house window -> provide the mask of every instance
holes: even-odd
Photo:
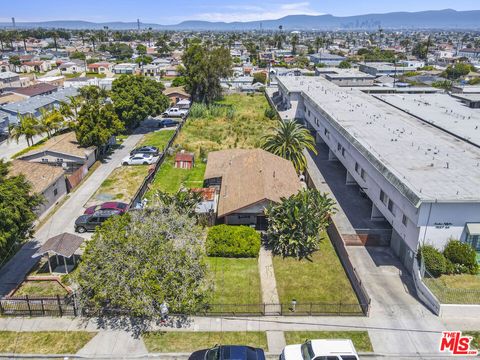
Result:
[[[42,163],[48,163],[49,162],[48,158],[43,158],[41,159]]]
[[[473,247],[477,252],[480,252],[480,235],[468,235],[466,239],[466,243],[467,243]]]
[[[308,111],[308,115],[310,118],[311,114],[310,110],[308,110]]]
[[[387,199],[388,199],[386,195],[382,189],[380,192],[380,199],[382,202],[383,203],[386,205],[387,203]]]
[[[324,132],[324,133],[327,139],[328,138],[329,140],[329,132],[325,127]]]
[[[64,159],[60,158],[57,158],[56,161],[58,163],[63,163]]]
[[[59,191],[55,188],[53,191],[54,196],[57,196],[58,192]]]
[[[342,147],[340,143],[337,143],[337,150],[340,151],[341,151]]]
[[[402,219],[402,223],[405,227],[407,226],[407,222],[408,222],[407,218],[405,214],[403,214]]]
[[[359,165],[356,161],[355,166],[355,172],[358,173],[359,173]]]
[[[343,157],[345,157],[345,149],[343,146],[341,152]]]
[[[388,209],[393,215],[395,214],[394,211],[394,204],[392,200],[390,198],[388,201]]]
[[[363,180],[366,181],[366,174],[364,170],[365,169],[361,169],[360,175]]]

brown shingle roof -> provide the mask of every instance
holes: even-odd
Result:
[[[178,152],[175,157],[175,161],[193,162],[194,160],[194,155],[193,153],[183,152]]]
[[[183,86],[179,86],[181,87],[172,87],[168,88],[163,91],[164,95],[168,96],[174,94],[178,94],[189,98],[190,96],[185,90]]]
[[[278,203],[282,197],[288,197],[296,193],[302,188],[296,172],[291,162],[261,149],[246,150],[242,149],[231,149],[219,151],[209,152],[207,166],[204,178],[208,179],[218,177],[222,178],[218,207],[218,216],[222,217],[243,208],[265,200]]]
[[[29,152],[21,157],[24,158],[34,154],[42,153],[48,151],[57,152],[63,154],[67,154],[72,155],[83,158],[92,152],[96,149],[94,146],[86,148],[79,145],[76,138],[75,132],[67,132],[67,133],[52,137],[46,141],[43,145],[36,149]]]
[[[31,182],[33,192],[37,193],[41,193],[46,190],[49,186],[63,176],[65,171],[60,167],[55,167],[45,164],[37,163],[21,160],[13,160],[9,173],[11,176],[24,175],[27,181]]]
[[[81,246],[84,240],[82,237],[73,234],[67,233],[62,233],[47,240],[37,252],[37,253],[32,256],[35,257],[40,256],[48,252],[52,252],[54,253],[68,258],[72,256],[77,249]]]
[[[21,95],[30,96],[30,97],[44,94],[52,92],[57,90],[57,86],[52,85],[47,83],[40,83],[38,84],[37,84],[22,88],[18,88],[11,90],[11,91]]]

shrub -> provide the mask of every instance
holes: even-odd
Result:
[[[457,240],[450,240],[447,244],[444,250],[444,257],[453,263],[455,273],[464,273],[477,274],[478,270],[478,266],[476,258],[476,253],[474,249],[468,244],[461,242]]]
[[[430,245],[425,245],[420,248],[419,255],[423,258],[426,270],[434,277],[438,277],[443,274],[447,272],[447,263],[446,259],[442,253],[434,247]]]
[[[219,257],[232,257],[236,258],[241,257],[257,257],[260,249],[260,234],[253,229],[247,226],[240,226],[218,225],[219,226],[214,226],[209,229],[206,241],[207,254],[210,256]]]
[[[265,117],[266,117],[273,120],[274,119],[275,119],[277,115],[275,110],[273,108],[269,107],[267,108],[266,108],[264,113]]]

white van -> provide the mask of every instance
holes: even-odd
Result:
[[[347,339],[318,339],[316,340],[308,340],[302,344],[289,345],[284,348],[280,356],[280,360],[360,360],[351,340]]]

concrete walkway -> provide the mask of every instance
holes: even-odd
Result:
[[[17,143],[15,140],[11,139],[0,142],[0,157],[6,160],[10,160],[13,155],[24,149],[28,147],[27,140],[22,136]],[[46,137],[46,133],[42,135],[37,135],[33,137],[33,142],[36,143]]]
[[[130,357],[142,356],[148,353],[142,338],[136,338],[132,336],[132,334],[126,331],[118,330],[108,330],[100,332],[81,349],[76,354],[83,357],[122,357],[126,355]]]
[[[0,269],[0,296],[4,296],[19,284],[39,259],[31,257],[42,244],[51,237],[64,232],[74,232],[74,223],[77,217],[83,213],[85,204],[95,192],[103,181],[107,178],[116,167],[120,166],[121,159],[127,156],[144,134],[152,130],[153,123],[148,125],[144,124],[136,130],[134,134],[130,136],[123,142],[122,146],[107,158],[103,162],[74,192],[69,194],[68,198],[50,219],[40,228],[35,232],[34,237],[21,248],[9,262]],[[91,234],[81,234],[79,235],[87,239],[91,238]]]
[[[272,258],[272,254],[270,250],[266,250],[263,246],[260,249],[258,261],[262,294],[262,301],[265,305],[265,313],[269,315],[281,315],[281,308],[279,298],[277,291],[276,282],[273,265]]]

